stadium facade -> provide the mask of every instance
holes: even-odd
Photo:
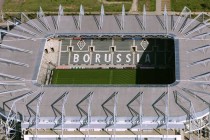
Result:
[[[11,138],[23,134],[26,139],[54,139],[58,138],[67,139],[123,139],[130,140],[147,138],[172,139],[181,139],[181,133],[184,132],[191,140],[194,136],[201,137],[201,130],[207,130],[209,125],[210,90],[209,85],[210,67],[208,63],[210,59],[209,54],[210,42],[209,37],[210,33],[209,24],[209,15],[205,13],[201,13],[194,18],[191,18],[191,11],[186,6],[179,15],[168,15],[166,8],[165,9],[163,15],[147,15],[145,8],[142,15],[126,15],[123,6],[121,15],[105,15],[103,6],[101,6],[101,15],[84,15],[84,10],[81,5],[79,16],[64,16],[63,6],[59,6],[58,16],[45,16],[41,8],[37,15],[37,19],[30,19],[23,13],[21,13],[22,21],[15,19],[15,22],[7,21],[13,28],[8,27],[7,31],[1,29],[0,60],[0,99],[1,105],[0,115],[2,119],[1,123],[7,136]],[[108,85],[56,85],[50,84],[50,73],[52,68],[95,67],[123,67],[136,66],[135,62],[129,59],[136,58],[138,50],[144,52],[147,46],[141,45],[137,38],[170,38],[174,40],[175,60],[175,80],[172,84],[156,85]],[[117,38],[132,38],[132,42],[130,46],[125,46],[125,48],[112,44],[102,47],[100,43],[93,45],[90,40],[90,45],[86,45],[87,42],[77,42],[78,44],[72,46],[72,41],[76,38],[84,39],[91,38],[110,38],[114,40]],[[116,58],[109,56],[112,61],[108,62],[104,59],[98,59],[104,56],[109,57],[106,51],[112,51],[112,55],[116,55]],[[146,54],[144,62],[149,62],[151,57]],[[63,45],[65,39],[69,39],[69,45]],[[91,52],[90,55],[86,55],[87,52]],[[82,55],[84,59],[78,59]],[[136,51],[131,52],[134,47]],[[118,60],[120,64],[115,64]],[[92,64],[93,57],[95,60]]]

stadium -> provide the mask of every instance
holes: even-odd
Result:
[[[37,18],[31,19],[25,14],[21,12],[21,20],[7,21],[8,25],[7,30],[1,30],[0,59],[0,104],[1,128],[2,135],[12,139],[23,137],[27,140],[34,139],[67,139],[80,140],[85,139],[96,140],[108,140],[112,139],[121,140],[154,139],[204,139],[209,137],[209,117],[210,97],[209,78],[210,74],[209,57],[210,40],[209,17],[208,13],[201,13],[192,18],[190,8],[184,7],[180,15],[169,15],[165,7],[163,15],[148,15],[144,6],[143,14],[133,15],[126,15],[123,5],[121,15],[106,15],[102,5],[100,15],[85,15],[81,5],[79,15],[65,16],[61,4],[57,16],[46,16],[41,8],[37,14]]]

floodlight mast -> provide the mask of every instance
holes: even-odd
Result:
[[[115,92],[114,101],[114,111],[113,109],[114,115],[114,140],[116,139],[116,123],[117,119],[116,121],[117,114],[117,110],[118,98],[118,94],[119,93]]]
[[[64,96],[62,104],[62,107],[61,120],[62,118],[61,123],[61,128],[62,134],[62,138],[63,140],[63,136],[64,126],[66,113],[65,112],[65,107],[68,97],[68,96],[69,95],[67,91],[66,94]]]
[[[27,88],[21,88],[19,89],[12,90],[8,90],[1,92],[0,91],[0,95],[6,94],[10,94],[14,93],[21,92],[29,91],[31,89]],[[3,85],[8,86],[8,84],[4,84],[4,82]],[[2,84],[3,83],[0,83],[1,86]],[[20,86],[17,84],[16,84],[16,85]],[[10,83],[9,85],[11,85]],[[13,85],[15,85],[14,83]]]
[[[206,58],[208,59],[204,59],[191,63],[190,66],[200,65],[201,63],[204,67],[208,67],[207,66],[210,61],[210,58]],[[189,67],[189,66],[188,65],[188,67]]]
[[[83,15],[84,17],[84,10],[82,5],[80,5],[80,9],[79,18],[78,24],[79,28],[78,26],[79,30],[81,30],[82,18]]]
[[[41,93],[38,99],[36,106],[36,117],[35,115],[36,119],[35,117],[36,122],[35,126],[36,130],[36,139],[38,140],[38,130],[37,132],[38,126],[40,115],[40,105],[44,94],[42,93]],[[41,86],[41,88],[42,88],[42,87]]]
[[[208,124],[202,124],[201,119],[198,119],[198,116],[197,116],[194,108],[193,105],[192,101],[187,98],[184,94],[182,94],[179,92],[175,90],[174,92],[175,100],[176,104],[185,112],[187,116],[185,126],[187,130],[186,129],[185,133],[189,133],[190,140],[191,138],[191,133],[196,132],[194,131],[198,131],[205,127]],[[204,102],[204,103],[209,105],[210,104],[192,92],[184,88],[179,87],[185,92],[185,93],[190,94],[196,98],[199,99]],[[179,101],[182,100],[186,102],[188,104],[183,104]]]
[[[145,31],[146,29],[146,8],[144,4],[143,9],[143,25]]]
[[[100,24],[99,29],[102,29],[103,25],[105,12],[104,11],[104,7],[102,3],[101,8],[100,20]]]
[[[9,20],[7,20],[7,27],[8,31],[10,30],[9,25],[10,24],[11,24],[22,30],[27,33],[33,36],[34,36],[37,34],[33,32],[19,25],[18,25],[15,23]]]
[[[20,62],[7,59],[0,58],[0,62],[6,63],[9,64],[17,65],[25,67],[29,67],[29,65],[25,63],[22,63]]]
[[[202,18],[202,22],[204,22],[203,16],[206,15],[206,14],[202,12],[202,13],[199,14],[187,24],[182,28],[180,32],[183,33],[190,25],[196,21],[197,21],[198,18],[199,20],[200,16]],[[208,14],[207,16],[209,16]]]
[[[88,125],[87,123],[88,126],[88,139],[90,139],[89,135],[90,136],[89,132],[90,130],[91,116],[91,106],[92,102],[93,94],[90,94],[90,97],[88,99],[88,117],[87,115],[88,119],[87,122],[88,120]]]
[[[203,119],[207,116],[204,116],[204,117],[195,121],[196,122],[195,127],[191,127],[194,129],[191,129],[193,133],[193,131],[198,131],[202,129],[203,128],[204,128],[209,125],[209,122],[207,121],[203,121]],[[182,90],[186,93],[191,95],[195,98],[198,99],[207,105],[208,105],[209,108],[210,104],[210,103],[204,99],[197,95],[197,92],[196,94],[197,91],[193,91],[189,89],[183,88]],[[194,111],[193,105],[192,107],[192,111]],[[197,117],[198,116],[195,116],[195,120]],[[205,94],[204,92],[203,94]]]
[[[168,15],[166,6],[165,4],[164,11],[164,27],[166,31],[166,34],[168,34]]]
[[[7,86],[25,86],[27,85],[23,82],[24,83],[14,82],[0,82],[0,85]]]
[[[184,16],[186,19],[189,15],[191,18],[191,10],[187,7],[185,6],[182,11],[175,23],[175,24],[172,30],[175,31],[173,30],[177,30],[176,29],[181,21],[182,21]]]
[[[131,99],[131,100],[127,105],[128,108],[132,116],[132,118],[130,120],[131,124],[132,124],[130,128],[131,132],[133,130],[131,129],[137,126],[140,126],[139,132],[141,133],[139,134],[137,134],[137,140],[140,136],[140,140],[142,139],[142,131],[143,115],[143,92],[139,92],[136,96],[133,96],[135,97]],[[131,104],[135,103],[133,102],[138,102],[137,108],[139,108],[138,110],[133,108],[132,106],[135,106]]]
[[[143,92],[142,92],[139,97],[139,119],[140,123],[139,121],[140,125],[140,140],[142,140],[142,127],[143,119],[142,121],[143,117],[143,108],[142,110],[143,102]]]
[[[10,50],[17,51],[21,52],[28,53],[32,54],[32,51],[19,48],[7,45],[3,44],[0,44],[0,48],[4,48]],[[0,33],[1,33],[1,32],[0,31]]]
[[[49,31],[50,29],[51,31],[50,26],[47,19],[46,18],[44,13],[41,7],[40,8],[39,12],[37,12],[37,18],[43,18],[45,26],[45,28]]]
[[[169,95],[170,89],[170,85],[168,85],[167,88],[167,93],[165,97],[165,116],[166,130],[167,134],[166,135],[166,139],[168,139],[168,129],[169,115]]]
[[[65,15],[64,14],[63,8],[61,4],[59,7],[59,9],[58,13],[57,24],[56,29],[58,30],[60,26],[61,16]]]
[[[210,48],[210,45],[206,45],[204,46],[198,47],[193,49],[189,51],[186,52],[189,53],[201,51],[203,54],[206,54],[208,49]]]
[[[15,129],[16,125],[12,123],[14,122],[12,121],[17,121],[18,119],[16,105],[17,102],[31,95],[33,92],[29,92],[25,94],[21,96],[20,96],[16,99],[14,100],[9,111],[6,121],[7,131],[6,129],[6,134],[7,136],[11,136],[12,138],[12,140],[15,136],[15,131],[14,133],[12,132],[11,134],[10,130],[15,130],[16,128]],[[12,133],[12,137],[11,135]]]
[[[125,8],[123,3],[122,9],[121,22],[121,30],[125,29],[124,28],[124,26],[125,18],[124,20],[125,14]]]
[[[0,73],[0,77],[3,77],[12,79],[16,80],[25,81],[25,79],[23,78],[11,75],[2,73]]]
[[[210,33],[208,31],[207,33],[201,34],[191,37],[191,39],[195,39],[202,40],[206,39],[206,37],[210,35]]]
[[[208,125],[207,125],[209,130],[210,126],[210,104],[208,107],[209,112],[208,110]],[[210,138],[210,131],[208,133]]]
[[[25,13],[21,13],[21,17],[23,21],[23,18],[26,18],[27,19],[29,24],[35,28],[38,32],[43,33],[44,31],[40,28],[39,27],[35,22],[32,22],[34,21],[30,19]],[[22,22],[22,21],[21,20],[21,22]]]
[[[200,33],[201,30],[209,26],[210,26],[210,23],[208,23],[210,20],[209,18],[208,20],[207,20],[203,22],[205,24],[203,25],[198,27],[186,33],[185,32],[185,36],[189,36],[189,35],[193,34],[193,33],[198,31]]]
[[[25,39],[31,40],[35,41],[33,40],[36,40],[31,37],[29,37],[22,35],[21,35],[14,33],[9,32],[4,30],[0,30],[0,39],[2,39],[2,35],[1,37],[2,33],[4,33],[9,34],[13,36]]]
[[[203,25],[200,26],[195,28],[196,29],[191,30],[186,33],[185,32],[185,36],[189,36],[189,35],[193,34],[193,33],[198,31],[200,33],[201,30],[209,26],[210,26],[210,22],[209,24],[210,18],[207,19],[206,21],[204,18],[205,14],[206,16],[210,17],[210,15],[203,13],[201,19],[202,17],[202,21]],[[197,20],[199,17],[195,18],[192,20]]]

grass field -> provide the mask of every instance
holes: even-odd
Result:
[[[105,12],[121,12],[122,5],[121,3],[117,4],[106,4],[101,1],[103,0],[5,0],[5,2],[3,8],[3,12],[37,12],[40,6],[41,6],[44,11],[47,12],[54,12],[58,11],[58,7],[61,3],[64,7],[64,11],[67,12],[78,12],[81,4],[84,6],[85,12],[100,12],[100,8],[101,4],[104,4],[105,10]],[[184,6],[186,6],[190,8],[193,12],[200,11],[210,11],[210,1],[208,0],[171,0],[171,9],[172,11],[176,11],[178,12],[182,10]],[[144,3],[146,6],[147,11],[155,11],[156,0],[139,0],[138,9],[141,13]],[[118,1],[123,2],[127,2],[125,3],[124,3],[126,12],[127,12],[131,9],[132,0],[106,0],[109,1],[114,2]]]
[[[58,11],[58,7],[61,3],[64,8],[64,12],[79,12],[79,8],[81,4],[85,7],[84,8],[85,12],[100,12],[101,3],[102,4],[103,4],[106,12],[121,12],[122,10],[122,4],[124,2],[126,2],[124,4],[126,12],[127,12],[130,10],[132,2],[132,0],[108,0],[106,1],[113,2],[123,2],[118,4],[109,4],[101,2],[103,1],[101,0],[5,0],[4,6],[3,7],[3,11],[6,12],[37,12],[40,6],[41,6],[45,13],[46,12],[54,12]],[[155,11],[155,0],[141,0],[140,2],[139,0],[138,8],[140,12],[142,11],[144,3],[146,6],[147,11]]]
[[[63,70],[59,70],[55,69],[53,72],[52,84],[136,84],[136,70],[134,69],[81,69]]]
[[[45,12],[54,12],[58,11],[58,6],[61,4],[64,8],[64,12],[79,12],[80,5],[82,4],[84,7],[85,12],[100,12],[100,9],[102,2],[99,1],[101,0],[5,0],[4,6],[3,7],[3,11],[6,12],[38,12],[40,5],[44,11]],[[122,8],[122,4],[104,4],[105,12],[120,12]],[[131,0],[130,3],[125,3],[125,10],[128,11],[130,10],[131,6]]]
[[[169,84],[175,82],[174,71],[173,69],[73,69],[69,70],[59,69],[54,69],[53,71],[53,75],[52,79],[51,84],[97,84],[120,85],[127,84],[131,85],[140,84]]]
[[[156,9],[156,0],[139,0],[138,9],[141,13],[143,10],[143,6],[145,3],[146,7],[146,11],[155,11]]]
[[[183,11],[181,10],[185,7],[183,6],[186,6],[191,9],[192,12],[200,11],[198,12],[205,11],[210,11],[210,1],[208,0],[171,0],[171,10],[174,11]]]

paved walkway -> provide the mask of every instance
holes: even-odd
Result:
[[[4,2],[4,0],[0,0],[0,12],[2,10]]]
[[[161,8],[161,1],[163,0],[156,0],[156,14],[160,15],[161,13],[162,15]]]
[[[0,21],[3,22],[4,20],[2,18],[3,6],[5,0],[0,0]],[[2,11],[2,12],[1,13],[1,11]]]
[[[131,12],[137,12],[138,10],[138,0],[133,0],[131,8],[129,12],[133,13]]]

